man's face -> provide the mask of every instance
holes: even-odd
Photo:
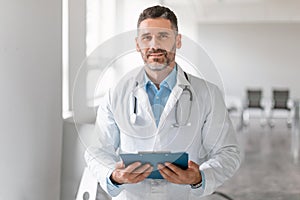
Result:
[[[180,48],[181,44],[181,37],[176,31],[172,29],[171,23],[169,20],[162,18],[157,18],[153,19],[151,18],[145,20],[141,22],[138,32],[138,36],[136,39],[136,45],[137,51],[141,52],[142,58],[147,67],[155,71],[159,71],[164,69],[171,64],[175,63],[175,58],[176,48]]]

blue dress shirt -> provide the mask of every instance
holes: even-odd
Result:
[[[157,127],[158,126],[160,119],[160,117],[163,111],[167,101],[170,95],[172,90],[176,84],[177,76],[177,66],[175,66],[171,73],[159,84],[159,90],[156,86],[149,78],[145,72],[145,87],[144,85],[145,90],[148,95],[149,100],[152,110],[156,123]]]

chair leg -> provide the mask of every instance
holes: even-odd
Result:
[[[267,122],[266,115],[264,110],[261,110],[261,118],[260,123],[261,127],[264,127],[265,126]]]
[[[270,114],[268,120],[268,124],[270,128],[274,128],[275,125],[273,117],[273,112],[271,109]]]
[[[245,110],[243,113],[243,120],[244,126],[248,126],[249,124],[250,118],[250,114],[248,110]]]
[[[238,131],[242,131],[245,125],[244,114],[245,110],[242,110],[240,114],[239,124],[237,128]]]
[[[288,111],[287,123],[287,127],[290,128],[292,127],[292,123],[293,115],[292,111]]]

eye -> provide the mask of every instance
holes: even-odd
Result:
[[[167,34],[160,34],[159,37],[159,39],[164,40],[168,39],[169,37],[169,35]]]
[[[142,36],[141,39],[144,41],[151,41],[152,37],[153,36],[147,35],[146,36]]]

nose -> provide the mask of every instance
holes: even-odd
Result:
[[[160,48],[160,43],[158,39],[155,35],[153,35],[151,40],[149,44],[149,48],[151,49],[154,48],[152,49],[156,49]]]

